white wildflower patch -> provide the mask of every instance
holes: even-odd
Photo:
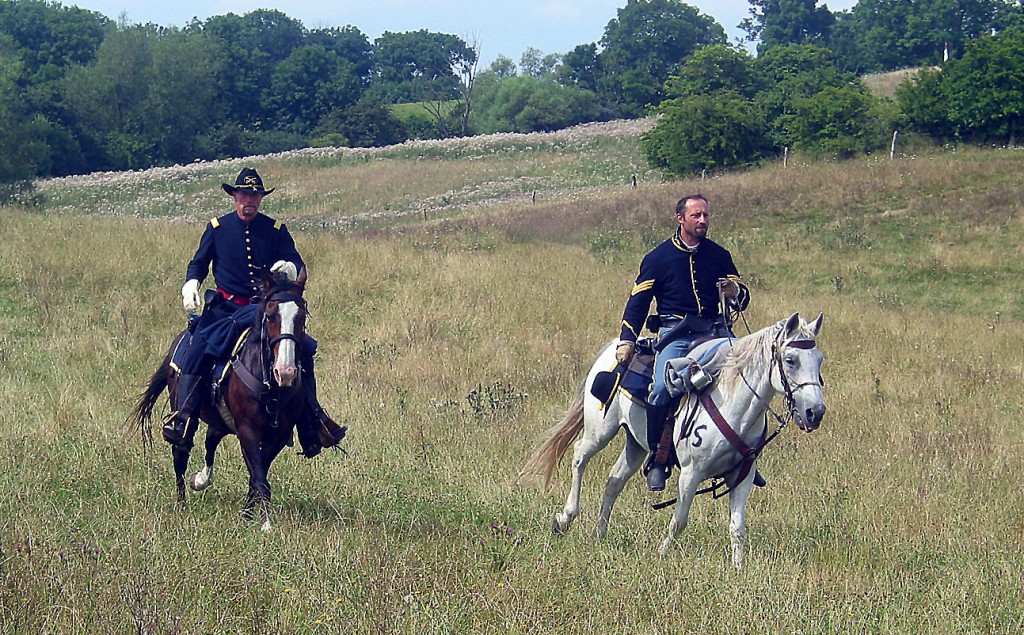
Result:
[[[585,124],[550,133],[503,133],[445,140],[415,140],[380,148],[318,147],[244,158],[210,161],[127,172],[102,172],[37,181],[36,192],[44,197],[47,213],[184,219],[200,223],[232,209],[219,184],[231,181],[242,167],[254,166],[277,177],[269,185],[278,189],[266,207],[275,217],[304,226],[345,228],[390,218],[431,217],[467,209],[531,201],[555,191],[562,198],[610,187],[621,187],[638,177],[652,174],[638,152],[638,137],[653,126],[653,118]],[[397,161],[411,166],[422,163],[435,171],[438,162],[450,162],[458,174],[448,174],[448,183],[442,185],[428,173],[410,174],[412,168],[387,182],[352,183],[373,169],[388,170]],[[487,168],[495,162],[516,162],[511,176],[495,179]],[[587,152],[585,165],[582,150],[589,150],[606,143],[601,152]]]

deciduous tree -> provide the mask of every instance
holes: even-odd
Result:
[[[618,10],[617,17],[608,23],[600,43],[603,49],[599,54],[601,75],[597,82],[598,90],[621,109],[623,116],[637,116],[643,114],[648,107],[659,104],[665,97],[663,89],[665,81],[676,71],[682,62],[701,46],[726,43],[725,31],[714,19],[699,12],[695,7],[676,0],[628,0],[627,5]]]
[[[655,127],[643,135],[642,141],[649,163],[679,175],[689,175],[700,171],[740,166],[755,162],[770,154],[771,146],[764,118],[754,102],[731,90],[720,90],[710,94],[693,95],[667,100],[657,110],[662,114]]]
[[[362,83],[353,66],[338,54],[319,45],[299,47],[274,69],[268,98],[268,108],[274,115],[275,127],[298,133],[307,133],[325,116],[335,110],[344,110],[354,105],[362,96]]]
[[[740,28],[747,32],[746,41],[757,42],[757,49],[760,53],[774,46],[790,44],[807,44],[826,45],[829,39],[830,31],[835,19],[827,6],[817,6],[819,0],[748,0],[751,6],[749,10],[750,16],[740,23]]]
[[[441,101],[459,98],[460,75],[464,66],[475,64],[476,52],[457,36],[420,30],[412,32],[400,33],[386,32],[374,41],[374,73],[372,94],[386,103],[395,103],[429,101]]]

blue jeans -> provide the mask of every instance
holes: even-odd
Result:
[[[692,342],[703,333],[691,333],[670,343],[666,347],[656,354],[654,365],[654,375],[648,398],[648,403],[655,406],[670,404],[671,398],[666,387],[665,376],[665,368],[669,360],[684,357]],[[670,329],[670,327],[662,327],[659,331],[659,338],[664,336]]]

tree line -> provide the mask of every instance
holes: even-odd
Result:
[[[371,42],[356,26],[309,29],[278,10],[261,10],[192,21],[181,28],[116,22],[98,13],[46,0],[0,0],[0,180],[7,198],[37,177],[131,169],[274,152],[313,145],[380,146],[413,138],[552,130],[580,123],[659,113],[663,116],[644,141],[651,162],[679,173],[752,162],[786,147],[843,154],[877,149],[894,125],[935,137],[987,141],[1002,136],[1013,142],[1020,95],[1015,69],[1024,10],[1019,0],[862,0],[849,11],[833,13],[813,0],[750,0],[750,16],[740,25],[757,49],[756,57],[728,38],[715,20],[680,0],[626,0],[597,42],[581,44],[561,55],[527,48],[517,62],[501,54],[485,69],[479,69],[479,43],[425,30],[385,34]],[[930,67],[893,102],[874,98],[857,79],[858,74],[906,67]],[[997,95],[978,95],[985,86],[996,86]],[[412,111],[394,108],[402,103],[418,104]]]
[[[741,25],[758,47],[756,58],[743,49],[717,44],[703,47],[683,60],[662,86],[661,100],[651,109],[662,116],[642,141],[650,163],[681,174],[749,165],[791,149],[814,155],[846,157],[890,148],[897,130],[911,143],[973,143],[1015,145],[1024,102],[1024,9],[1018,0],[862,0],[850,11],[833,14],[813,0],[751,0],[750,17]],[[897,89],[894,99],[874,95],[859,78],[862,73],[889,71],[910,67],[921,69]]]

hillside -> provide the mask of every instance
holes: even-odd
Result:
[[[701,180],[670,181],[643,168],[636,138],[644,123],[619,122],[548,135],[514,135],[359,151],[312,151],[122,174],[102,174],[40,183],[41,204],[0,213],[0,561],[0,633],[557,633],[630,632],[775,633],[1018,633],[1023,626],[1024,499],[1016,482],[1021,459],[1024,241],[1024,154],[1015,149],[971,149],[841,162],[791,160]],[[821,348],[827,415],[813,435],[786,427],[758,461],[769,487],[755,491],[748,506],[747,567],[739,574],[730,566],[728,501],[699,497],[675,549],[662,560],[655,555],[671,517],[637,478],[627,484],[601,544],[589,537],[621,437],[591,463],[582,492],[582,517],[566,536],[551,535],[552,516],[565,505],[570,458],[562,459],[551,491],[510,486],[538,439],[564,414],[598,349],[615,337],[641,256],[672,232],[672,207],[681,194],[700,190],[711,200],[712,237],[730,249],[754,296],[736,331],[741,336],[798,312],[810,319],[824,312]],[[216,486],[176,505],[169,453],[160,441],[148,450],[123,421],[185,320],[178,292],[205,220],[230,209],[219,183],[231,180],[243,163],[256,165],[273,192],[263,210],[290,223],[310,272],[308,330],[319,340],[319,390],[326,409],[351,427],[345,450],[306,460],[287,449],[271,469],[273,532],[238,516],[248,485],[236,442],[227,439],[218,455]]]
[[[242,159],[207,162],[132,172],[104,173],[45,180],[36,184],[39,194],[46,198],[46,210],[94,215],[149,217],[183,217],[205,221],[213,211],[231,207],[218,184],[232,181],[242,165],[254,166],[277,185],[273,201],[275,214],[295,223],[342,229],[411,217],[446,217],[467,209],[585,194],[631,183],[634,177],[643,180],[659,178],[646,165],[637,148],[636,137],[652,125],[651,119],[587,124],[551,133],[505,133],[457,139],[412,141],[382,148],[312,148]]]
[[[861,81],[876,95],[893,99],[895,98],[897,88],[903,83],[912,79],[919,69],[917,68],[908,68],[885,73],[878,73],[862,76]]]

